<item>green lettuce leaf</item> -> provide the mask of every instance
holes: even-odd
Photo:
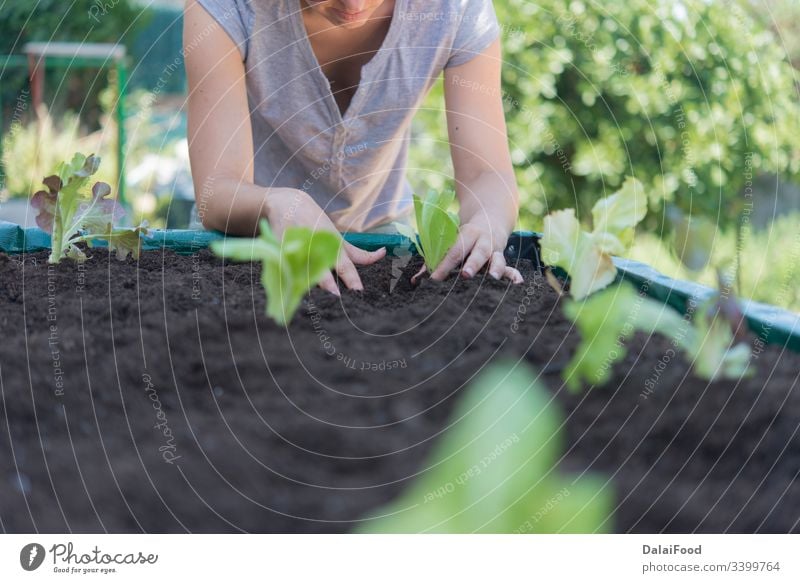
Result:
[[[697,376],[711,382],[722,379],[736,379],[752,375],[754,371],[750,366],[752,351],[751,346],[745,341],[737,343],[732,328],[732,324],[723,311],[724,300],[712,299],[696,315],[693,321],[695,332],[692,338],[693,342],[688,352],[693,362],[693,370]]]
[[[581,338],[579,345],[563,375],[569,389],[576,392],[583,382],[592,385],[602,385],[608,381],[614,364],[623,359],[627,352],[624,342],[638,330],[650,334],[659,332],[671,339],[678,345],[690,350],[694,344],[694,332],[678,313],[667,306],[638,293],[629,283],[622,282],[617,286],[601,291],[582,301],[568,301],[564,307],[564,313],[575,323]]]
[[[594,228],[590,233],[582,229],[573,209],[555,211],[544,218],[544,232],[540,243],[544,262],[548,265],[560,267],[570,275],[570,295],[576,299],[581,299],[609,285],[615,279],[616,271],[611,256],[623,254],[629,247],[633,240],[635,226],[643,219],[646,213],[646,200],[640,183],[635,178],[628,178],[619,191],[597,202],[592,209]]]
[[[77,152],[70,161],[61,163],[56,174],[46,177],[43,182],[47,189],[34,193],[30,205],[38,211],[36,218],[37,225],[51,234],[51,251],[48,261],[57,264],[64,256],[79,262],[86,260],[86,255],[75,245],[80,242],[92,243],[96,239],[105,238],[117,252],[117,257],[123,259],[131,252],[138,257],[139,242],[137,237],[146,232],[146,226],[141,226],[130,229],[118,229],[113,227],[124,214],[122,207],[108,197],[111,192],[110,186],[102,182],[95,183],[89,195],[85,194],[85,188],[100,166],[100,158],[94,155],[86,156]],[[122,243],[113,243],[107,236],[112,236]],[[135,244],[133,240],[134,233],[137,238]]]
[[[360,532],[381,533],[435,532],[439,533],[602,532],[610,528],[608,521],[612,507],[612,496],[604,481],[589,475],[573,480],[562,476],[556,467],[562,456],[565,441],[562,431],[564,420],[549,392],[540,385],[535,374],[524,366],[510,361],[491,365],[473,381],[454,409],[450,421],[424,466],[424,470],[401,497],[380,510],[359,528]]]
[[[642,184],[633,177],[628,177],[623,184],[622,188],[613,194],[598,201],[594,206],[592,210],[594,233],[609,233],[615,236],[627,247],[632,241],[634,227],[645,217],[647,210],[647,200],[644,193]]]
[[[259,236],[252,239],[228,239],[212,242],[211,249],[217,255],[237,261],[259,261],[262,265],[262,284],[266,292],[267,305],[266,312],[279,325],[286,326],[293,316],[307,291],[322,280],[336,264],[342,241],[337,233],[325,231],[316,231],[303,227],[291,227],[285,230],[282,240],[278,241],[272,232],[267,221],[261,219]]]
[[[672,226],[672,246],[680,261],[691,271],[698,272],[704,269],[711,261],[714,242],[718,235],[718,230],[714,224],[704,217],[696,216],[686,216],[676,207],[672,207],[667,211],[667,216]]]
[[[432,191],[426,199],[422,199],[416,195],[413,196],[418,235],[407,225],[397,224],[397,228],[401,234],[411,239],[417,246],[430,273],[436,269],[458,237],[459,220],[458,216],[448,210],[455,199],[455,192],[451,191],[436,192]]]
[[[146,222],[136,228],[114,228],[109,224],[107,230],[102,236],[108,243],[109,251],[115,253],[118,260],[123,261],[130,255],[133,259],[138,260],[140,256],[141,244],[142,235],[146,235],[148,231]]]
[[[658,333],[669,339],[672,345],[680,349],[692,364],[693,374],[711,382],[725,378],[735,380],[752,373],[750,366],[751,348],[747,342],[736,343],[730,321],[721,314],[718,301],[712,298],[692,319],[683,317],[668,306],[639,293],[628,282],[622,282],[617,286],[601,291],[582,301],[567,301],[563,312],[575,323],[581,338],[579,345],[563,375],[569,390],[577,391],[582,384],[603,385],[609,380],[614,364],[623,359],[627,352],[625,343],[637,330],[649,335]]]
[[[560,267],[570,275],[570,294],[578,300],[612,283],[616,275],[616,270],[610,255],[603,251],[604,247],[598,246],[593,235],[582,230],[572,208],[554,212],[544,218],[544,233],[541,241],[542,257],[546,264]]]

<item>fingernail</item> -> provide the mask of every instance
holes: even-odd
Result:
[[[500,279],[501,275],[500,273],[492,271],[490,271],[490,274],[493,279],[498,280]]]
[[[472,268],[467,267],[462,270],[462,273],[467,277],[472,277],[474,274],[474,272]]]

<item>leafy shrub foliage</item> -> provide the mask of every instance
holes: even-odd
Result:
[[[709,215],[722,226],[732,224],[748,201],[742,190],[753,171],[796,173],[800,164],[798,134],[800,111],[793,70],[773,34],[736,3],[699,0],[629,0],[621,3],[586,0],[507,0],[495,3],[500,20],[505,24],[503,85],[512,151],[522,191],[532,197],[524,208],[528,221],[555,208],[576,206],[586,214],[597,199],[618,187],[628,174],[642,181],[650,197],[651,225],[656,224],[665,203],[672,202],[688,212]]]
[[[22,54],[25,43],[32,42],[116,43],[129,47],[150,19],[152,13],[134,0],[72,0],[65,2],[58,0],[5,0],[0,7],[0,54]],[[97,68],[68,68],[48,66],[45,72],[45,102],[57,116],[68,110],[78,111],[82,125],[92,130],[100,128],[103,122],[99,101],[108,73]],[[34,112],[31,106],[27,67],[6,64],[3,68],[0,95],[2,106],[3,126],[7,130],[12,119],[19,116],[18,100],[26,101],[25,120],[31,118]]]
[[[212,242],[211,249],[218,256],[241,262],[262,262],[261,280],[266,294],[266,314],[281,326],[287,326],[296,312],[309,289],[321,281],[335,266],[339,254],[342,238],[336,233],[322,230],[314,231],[305,227],[290,227],[285,230],[280,241],[273,233],[266,219],[260,219],[260,234],[254,238],[228,238]]]
[[[781,44],[786,50],[790,59],[796,67],[800,67],[800,4],[795,0],[745,0],[744,7],[755,19],[772,29],[778,35]]]
[[[127,36],[141,24],[142,10],[130,0],[118,0],[102,2],[95,0],[72,0],[66,3],[59,0],[6,0],[3,4],[3,17],[0,21],[0,53],[20,52],[25,43],[34,41],[107,42],[125,42],[131,39]]]

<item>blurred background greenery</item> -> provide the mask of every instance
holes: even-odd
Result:
[[[664,211],[673,204],[688,214],[709,217],[720,227],[712,250],[720,265],[741,259],[741,296],[800,310],[798,262],[800,222],[800,94],[800,1],[780,0],[495,0],[504,46],[503,92],[510,144],[522,198],[520,228],[538,230],[545,213],[558,208],[576,207],[583,220],[595,200],[612,192],[631,174],[647,185],[650,211],[631,254],[672,276],[687,278],[669,248],[670,234]],[[134,213],[157,225],[183,226],[192,196],[185,137],[185,77],[182,67],[180,1],[76,0],[70,7],[54,1],[6,0],[0,25],[2,53],[20,53],[25,42],[49,39],[126,44],[130,62],[126,107],[128,199]],[[3,176],[0,200],[27,197],[53,163],[79,149],[101,152],[105,171],[114,177],[115,120],[112,113],[117,97],[112,72],[48,70],[46,100],[49,110],[36,115],[26,104],[26,70],[0,66],[0,101],[3,123]],[[417,192],[453,187],[441,82],[436,85],[415,117],[409,179]],[[104,9],[97,21],[88,17],[94,6]],[[705,283],[714,283],[710,270],[699,277]]]

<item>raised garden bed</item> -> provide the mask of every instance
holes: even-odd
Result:
[[[576,476],[588,470],[605,477],[617,503],[607,521],[618,532],[784,532],[800,530],[800,396],[795,389],[800,357],[782,344],[760,347],[755,362],[758,374],[738,382],[707,383],[694,378],[679,355],[664,359],[671,346],[664,338],[637,335],[607,385],[573,395],[563,388],[560,373],[575,349],[579,337],[561,311],[560,301],[528,258],[518,263],[527,282],[519,287],[485,278],[408,284],[420,260],[389,259],[362,271],[366,291],[334,297],[314,289],[287,330],[266,319],[258,266],[224,263],[203,249],[189,256],[158,250],[144,252],[140,261],[119,261],[96,248],[86,264],[47,265],[45,251],[0,256],[0,318],[5,340],[0,347],[0,521],[9,532],[181,531],[343,532],[396,496],[424,469],[424,461],[465,385],[489,362],[502,355],[532,363],[567,414],[568,447],[560,470]],[[522,240],[515,240],[512,254],[535,257]],[[780,339],[782,323],[769,328]],[[20,245],[36,248],[30,235]]]

